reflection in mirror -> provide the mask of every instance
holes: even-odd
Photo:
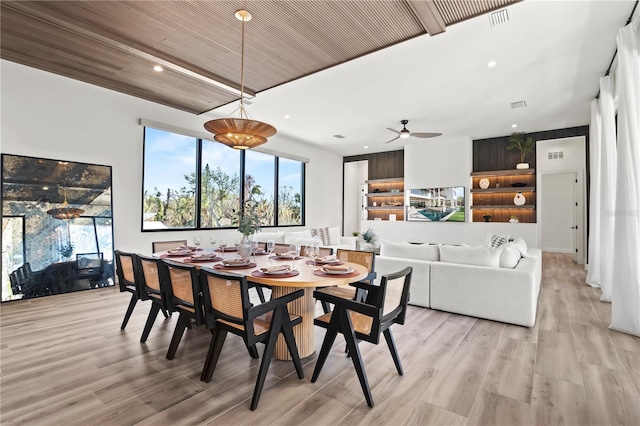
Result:
[[[114,285],[111,179],[111,167],[81,163],[2,154],[2,301],[30,298]]]

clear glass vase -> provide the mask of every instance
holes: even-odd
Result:
[[[244,235],[239,245],[238,246],[238,254],[242,259],[246,259],[250,258],[252,251],[252,243],[249,239],[247,235]]]

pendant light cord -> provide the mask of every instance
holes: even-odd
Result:
[[[241,20],[242,24],[241,48],[241,87],[240,110],[240,118],[247,118],[244,108],[244,59],[245,37],[245,17],[243,16]]]

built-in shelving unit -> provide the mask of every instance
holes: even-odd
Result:
[[[404,221],[404,178],[386,178],[384,179],[371,179],[366,181],[368,187],[366,195],[367,204],[366,207],[368,214],[368,220],[374,220],[378,219],[385,220],[389,220],[389,215],[395,215],[395,220],[400,221]]]
[[[474,222],[490,221],[495,222],[508,222],[515,216],[519,223],[536,223],[536,177],[534,169],[514,169],[512,170],[502,170],[475,172],[471,172],[472,182],[472,187],[470,191],[472,196],[472,216]],[[516,205],[514,199],[519,192],[525,199],[524,205]],[[488,180],[488,187],[481,189],[480,184],[483,179]]]

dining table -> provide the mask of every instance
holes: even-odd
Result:
[[[211,261],[201,260],[194,261],[191,255],[170,255],[166,252],[157,252],[154,256],[177,262],[193,265],[197,268],[206,267],[221,272],[246,276],[249,281],[271,287],[273,299],[303,289],[303,296],[287,304],[289,312],[302,318],[301,324],[295,326],[293,330],[300,357],[304,358],[312,355],[315,351],[315,329],[314,325],[315,309],[315,300],[312,292],[317,288],[332,286],[346,286],[350,283],[366,279],[369,270],[363,265],[349,262],[340,262],[340,266],[353,268],[352,272],[344,274],[331,274],[324,272],[320,265],[314,265],[310,257],[298,256],[294,259],[262,252],[251,257],[251,263],[243,267],[225,267],[222,260]],[[291,360],[286,344],[281,334],[278,339],[274,353],[274,358],[280,360]],[[286,274],[268,274],[259,272],[261,268],[268,268],[285,264],[294,266],[294,273]],[[226,260],[239,259],[240,257],[234,249],[222,251],[216,249],[214,253]]]

